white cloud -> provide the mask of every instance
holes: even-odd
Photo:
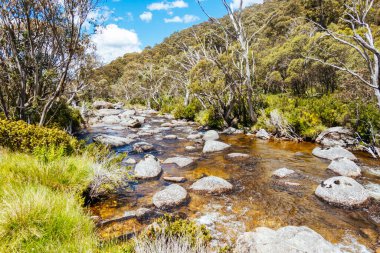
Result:
[[[149,22],[151,21],[153,16],[152,12],[144,12],[139,16],[141,20],[145,22]]]
[[[96,53],[101,59],[105,64],[127,53],[132,52],[137,52],[141,51],[140,46],[141,44],[137,35],[136,31],[124,29],[119,27],[115,24],[110,24],[104,27],[99,27],[91,38],[92,41],[96,47]]]
[[[198,21],[200,18],[196,16],[187,14],[182,17],[176,16],[172,18],[164,18],[164,22],[167,23],[190,23]]]
[[[243,3],[242,7],[245,8],[254,4],[259,4],[263,3],[263,0],[236,0],[232,0],[231,7],[235,10],[240,8],[240,5],[241,1],[243,1]]]
[[[156,2],[151,4],[147,6],[148,10],[152,11],[159,10],[165,10],[167,11],[176,8],[187,8],[188,6],[188,5],[185,1],[181,0],[176,0],[172,2],[162,1],[164,2]]]
[[[124,18],[122,17],[117,17],[113,19],[113,20],[117,22],[118,21],[124,20]]]
[[[83,26],[84,26],[84,29],[89,30],[91,29],[93,23],[94,24],[104,23],[104,22],[109,20],[111,16],[114,12],[111,10],[106,6],[105,7],[97,8],[89,13],[87,17],[86,21]]]
[[[132,22],[134,19],[134,17],[132,13],[130,12],[128,12],[127,15],[127,20],[128,22]]]

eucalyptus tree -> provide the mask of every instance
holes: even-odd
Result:
[[[7,118],[15,118],[31,121],[38,121],[40,125],[45,125],[48,115],[55,103],[66,94],[68,84],[75,78],[77,63],[85,56],[89,41],[85,27],[88,21],[88,15],[96,7],[96,0],[2,0],[0,7],[0,79],[2,84],[0,88],[0,96],[1,108]]]
[[[373,93],[376,98],[379,109],[380,111],[380,47],[376,41],[376,37],[378,33],[371,22],[371,14],[379,7],[379,3],[374,0],[350,0],[345,4],[346,10],[344,16],[340,18],[347,26],[349,30],[349,33],[342,31],[340,32],[332,29],[326,28],[317,23],[314,24],[321,29],[324,33],[320,38],[328,37],[353,50],[357,53],[359,57],[363,60],[366,72],[360,71],[360,64],[357,64],[356,68],[348,66],[346,63],[336,58],[335,61],[325,61],[314,56],[307,56],[308,59],[314,60],[342,71],[346,72],[365,85],[373,90]]]

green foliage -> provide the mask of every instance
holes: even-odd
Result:
[[[206,109],[208,110],[203,110],[196,114],[195,119],[196,122],[203,126],[208,126],[214,128],[218,128],[222,127],[223,123],[221,119],[216,116],[214,110],[212,109]]]
[[[8,148],[14,151],[33,152],[35,148],[43,147],[47,147],[54,146],[58,147],[62,146],[66,153],[68,154],[72,153],[80,146],[80,142],[73,137],[66,133],[65,131],[54,128],[41,127],[39,126],[28,124],[23,121],[16,121],[0,120],[0,146]]]
[[[163,234],[169,237],[173,238],[184,238],[188,239],[190,243],[194,246],[198,244],[206,244],[210,242],[212,238],[209,232],[204,225],[200,226],[194,222],[189,220],[183,219],[176,217],[166,215],[163,217],[158,219],[155,225],[151,226],[149,230],[144,234],[142,235],[153,239]]]
[[[192,101],[189,105],[185,106],[184,106],[183,102],[177,104],[172,112],[174,117],[177,119],[181,119],[194,120],[196,116],[196,114],[200,111],[201,107],[200,102],[199,104],[198,100],[192,100]]]
[[[51,110],[48,115],[48,118],[52,118],[50,122],[48,122],[47,127],[53,128],[66,129],[70,130],[71,131],[76,131],[80,129],[81,125],[84,121],[79,111],[79,110],[73,108],[69,106],[65,103],[56,103]]]
[[[96,248],[97,240],[94,233],[94,225],[88,216],[85,215],[81,207],[73,196],[69,194],[54,191],[46,187],[39,185],[37,186],[21,184],[13,184],[2,188],[3,193],[0,200],[0,252],[7,252],[24,253],[31,252],[70,252],[93,252]]]

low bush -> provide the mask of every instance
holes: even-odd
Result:
[[[192,100],[192,101],[188,106],[184,106],[183,101],[180,102],[176,104],[173,111],[172,112],[173,116],[177,119],[181,119],[194,120],[195,118],[197,113],[201,110],[201,106],[198,100]]]
[[[81,206],[73,196],[69,194],[55,191],[41,185],[37,186],[21,184],[12,184],[4,188],[0,201],[0,252],[16,252],[14,253],[31,252],[94,252],[97,245],[97,239],[94,232],[94,224],[90,219],[83,211]]]
[[[195,119],[196,122],[203,126],[208,126],[212,128],[221,128],[223,125],[223,120],[218,117],[212,109],[208,109],[206,110],[202,110],[196,114]]]
[[[52,128],[42,127],[34,125],[29,124],[23,121],[16,121],[0,120],[0,146],[6,147],[13,151],[29,152],[33,152],[35,148],[44,147],[49,147],[54,146],[59,147],[63,147],[66,153],[69,154],[73,153],[80,145],[79,141],[64,131],[56,128]]]
[[[56,103],[53,107],[48,116],[49,119],[52,119],[48,122],[47,126],[51,128],[56,128],[64,130],[66,130],[71,133],[79,130],[84,122],[79,110],[69,106],[65,103]]]

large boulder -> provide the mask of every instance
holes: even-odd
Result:
[[[349,151],[341,147],[337,146],[335,147],[330,148],[326,149],[323,149],[319,147],[316,147],[312,152],[313,155],[317,157],[326,159],[331,160],[339,159],[342,158],[346,158],[350,160],[355,160],[357,159],[354,154],[353,154]]]
[[[175,164],[179,166],[180,167],[185,167],[193,163],[195,161],[191,158],[187,157],[172,157],[167,159],[162,163],[167,164]]]
[[[126,126],[132,128],[137,128],[141,127],[142,123],[141,125],[141,122],[136,119],[129,119],[122,121],[120,124],[124,126]]]
[[[104,101],[95,101],[92,105],[93,108],[98,110],[101,109],[114,109],[114,105],[111,103]]]
[[[141,153],[151,151],[155,148],[154,147],[152,144],[145,142],[138,142],[133,145],[133,150],[136,152]]]
[[[214,176],[209,176],[200,179],[191,185],[190,189],[199,192],[213,194],[220,194],[231,191],[233,189],[233,185],[227,181],[221,178]]]
[[[212,140],[217,140],[219,139],[219,135],[217,131],[213,130],[208,130],[210,131],[205,132],[203,136],[203,140],[207,141]]]
[[[152,200],[154,205],[158,208],[161,209],[167,209],[175,207],[180,205],[186,202],[188,195],[186,190],[182,187],[176,184],[172,184],[164,189],[164,190],[160,191],[155,194],[154,195]]]
[[[116,115],[120,115],[122,112],[122,110],[112,109],[101,109],[97,111],[95,111],[95,115],[101,117]]]
[[[326,147],[330,147],[337,146],[345,147],[354,146],[358,144],[358,140],[355,138],[353,133],[351,130],[341,127],[334,127],[327,129],[324,131],[317,137],[316,142]]]
[[[359,166],[354,162],[346,158],[340,158],[342,159],[333,160],[327,168],[342,176],[353,177],[357,177],[361,175],[361,170]]]
[[[130,138],[121,137],[109,135],[97,135],[99,136],[95,136],[93,139],[95,142],[114,147],[118,147],[122,146],[127,145],[133,142],[134,140]]]
[[[268,132],[264,129],[260,129],[256,134],[256,136],[257,138],[266,140],[270,139],[270,136]]]
[[[321,182],[315,191],[315,194],[322,199],[331,204],[341,206],[354,207],[359,206],[365,203],[370,197],[368,192],[363,186],[353,179],[349,177],[340,176],[336,177],[333,177]]]
[[[102,119],[102,123],[107,124],[118,124],[122,121],[121,120],[118,116],[114,115],[110,115],[112,116],[106,116]]]
[[[256,228],[254,232],[247,232],[238,237],[234,251],[236,253],[310,253],[339,253],[341,252],[338,247],[325,240],[322,236],[310,228],[303,226],[299,227],[293,226],[286,226],[277,230],[273,230],[269,228],[263,227]]]
[[[130,118],[136,114],[136,111],[134,110],[126,110],[119,116],[122,118],[126,119]]]
[[[160,163],[157,158],[152,155],[146,155],[143,160],[136,164],[135,169],[135,177],[139,179],[152,179],[156,178],[161,174],[162,170]]]
[[[217,152],[220,151],[227,149],[231,146],[227,144],[222,142],[210,140],[208,141],[206,141],[203,149],[203,153]]]

